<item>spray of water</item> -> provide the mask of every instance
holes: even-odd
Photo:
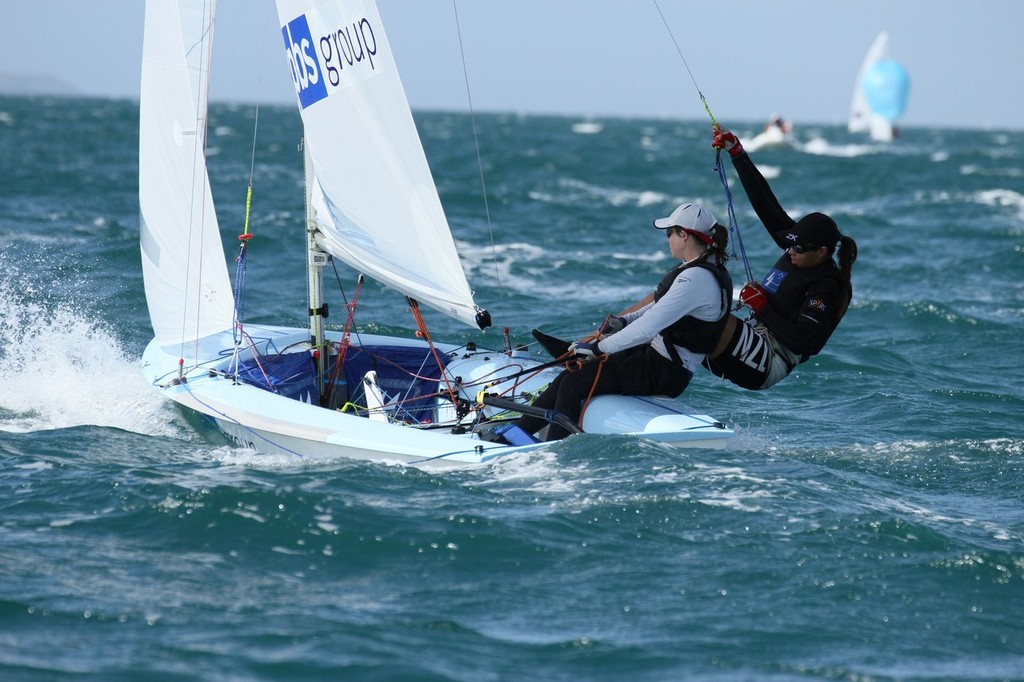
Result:
[[[0,431],[25,432],[90,425],[118,428],[149,435],[180,436],[182,431],[173,412],[141,376],[137,360],[127,356],[119,339],[84,310],[68,303],[52,304],[10,270],[0,283]]]

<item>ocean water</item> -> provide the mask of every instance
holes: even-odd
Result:
[[[796,125],[797,146],[753,155],[792,215],[826,210],[860,246],[852,308],[824,352],[768,392],[749,392],[698,373],[685,399],[734,427],[738,434],[727,451],[675,450],[643,440],[581,436],[486,467],[438,474],[390,465],[264,457],[238,447],[162,400],[141,378],[138,359],[150,336],[138,255],[137,104],[129,101],[1,97],[0,119],[0,680],[1022,680],[1024,671],[1024,132],[908,128],[893,145],[875,145],[836,126]],[[523,343],[534,325],[561,336],[583,335],[604,317],[646,295],[671,264],[663,236],[649,225],[680,201],[702,201],[725,220],[727,199],[715,169],[708,121],[595,119],[576,133],[577,118],[478,114],[486,204],[468,115],[417,111],[417,122],[478,302]],[[292,107],[262,107],[253,161],[253,107],[221,104],[211,112],[210,167],[229,255],[236,248],[250,173],[254,195],[246,311],[251,321],[301,324],[304,312],[300,130]],[[360,299],[359,329],[413,333],[403,300],[371,284]],[[762,276],[776,256],[729,168],[740,233],[754,272]],[[480,335],[427,311],[434,337],[500,343],[497,334]],[[732,128],[749,139],[759,126],[733,122]],[[354,274],[340,271],[348,293]]]

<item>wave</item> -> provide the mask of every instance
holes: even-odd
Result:
[[[794,144],[794,148],[807,154],[845,158],[849,158],[880,153],[885,148],[878,144],[864,144],[854,143],[834,144],[821,137],[815,137],[804,143]]]
[[[19,433],[90,425],[116,428],[151,435],[177,435],[181,430],[169,420],[167,404],[143,379],[136,359],[130,357],[113,331],[101,321],[90,318],[83,307],[70,303],[51,303],[30,285],[20,281],[18,268],[8,269],[0,285],[0,431]]]

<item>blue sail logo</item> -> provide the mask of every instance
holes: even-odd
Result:
[[[294,85],[302,110],[328,96],[327,88],[307,20],[305,15],[301,15],[281,28],[288,60],[290,65]]]

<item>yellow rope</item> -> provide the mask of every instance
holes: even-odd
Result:
[[[244,238],[249,235],[249,230],[252,194],[252,183],[250,178],[250,182],[248,186],[245,204],[245,214],[243,234],[240,238]]]

